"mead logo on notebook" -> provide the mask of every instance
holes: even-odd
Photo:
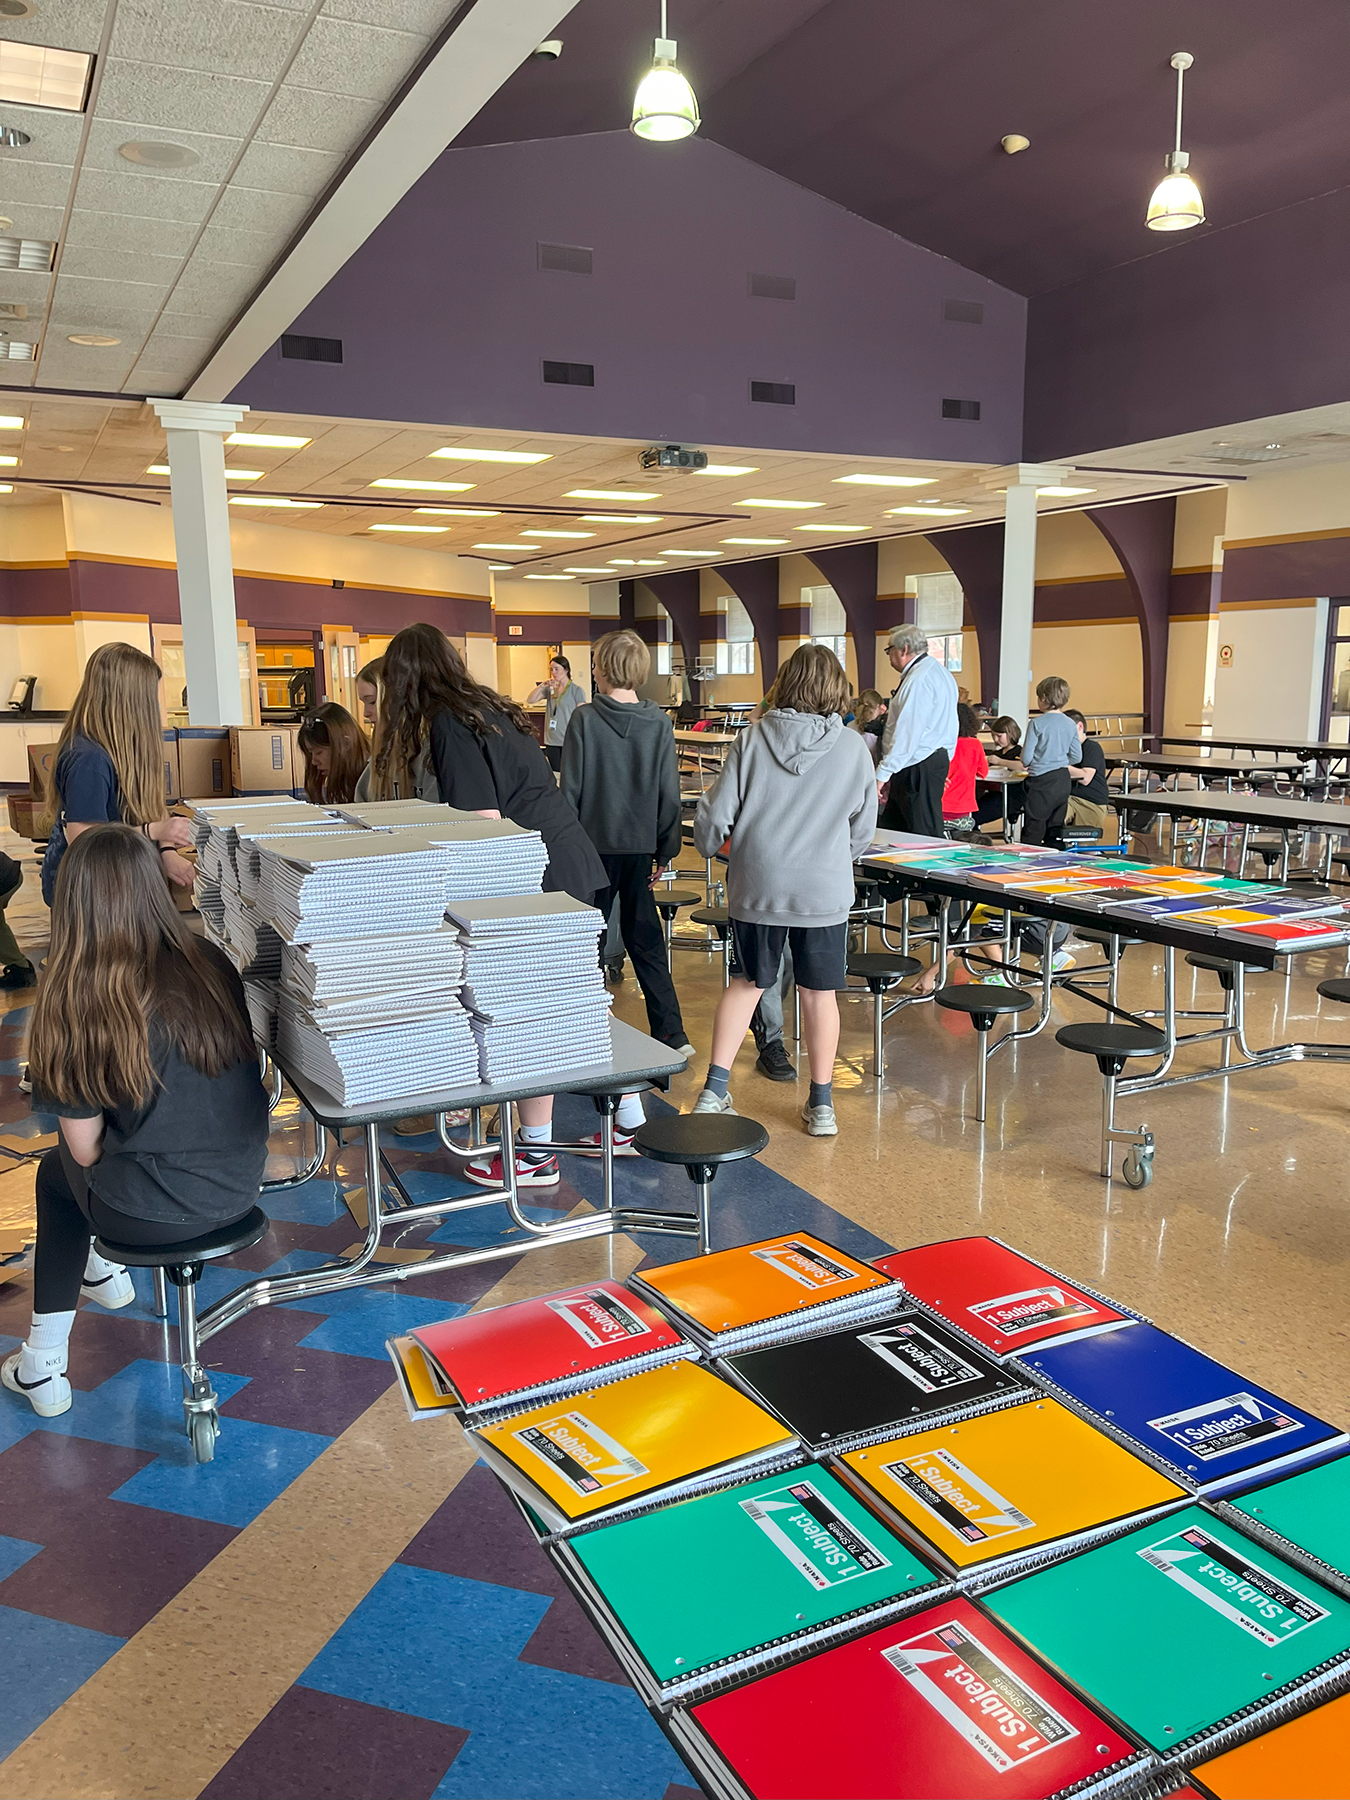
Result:
[[[888,1559],[830,1505],[813,1483],[802,1481],[738,1502],[745,1513],[809,1583],[819,1592],[891,1565]]]
[[[650,1472],[638,1459],[580,1412],[567,1411],[513,1433],[518,1441],[562,1476],[579,1493],[589,1495],[620,1485]]]
[[[1148,1425],[1165,1437],[1177,1448],[1204,1461],[1212,1461],[1250,1444],[1300,1430],[1300,1422],[1248,1393],[1240,1393],[1147,1421]]]
[[[581,1337],[588,1347],[595,1349],[650,1334],[650,1328],[615,1296],[599,1289],[548,1299],[545,1305]]]
[[[1197,1527],[1162,1538],[1137,1552],[1145,1562],[1245,1632],[1272,1648],[1330,1615],[1318,1603],[1242,1553]]]
[[[905,1324],[860,1334],[860,1342],[926,1394],[940,1393],[981,1378],[979,1371],[918,1326]]]
[[[884,1657],[910,1685],[913,1690],[997,1772],[1006,1772],[1078,1736],[1078,1730],[959,1623],[952,1621],[882,1651]]]
[[[856,1271],[833,1261],[798,1241],[785,1241],[781,1243],[751,1250],[751,1255],[782,1273],[798,1284],[809,1289],[819,1289],[857,1280]]]
[[[1043,1286],[969,1305],[966,1310],[1004,1336],[1011,1337],[1030,1329],[1066,1320],[1094,1316],[1098,1310],[1090,1301],[1055,1286]]]
[[[978,1544],[1035,1527],[1031,1519],[944,1448],[938,1447],[883,1465],[883,1471],[933,1518],[963,1542]]]

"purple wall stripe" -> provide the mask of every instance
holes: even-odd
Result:
[[[1350,535],[1226,549],[1221,593],[1224,602],[1277,598],[1338,597],[1350,595]]]

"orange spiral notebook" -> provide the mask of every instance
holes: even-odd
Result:
[[[1350,1694],[1344,1694],[1310,1711],[1285,1721],[1236,1748],[1194,1766],[1194,1773],[1219,1800],[1343,1800],[1350,1791]]]

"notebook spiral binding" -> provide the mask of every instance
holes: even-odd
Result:
[[[1208,1732],[1198,1734],[1177,1746],[1174,1753],[1179,1766],[1189,1769],[1196,1764],[1261,1734],[1350,1689],[1350,1660],[1343,1655],[1329,1660],[1312,1671],[1253,1703]]]
[[[977,1599],[994,1589],[1039,1572],[1087,1550],[1097,1548],[1192,1504],[1190,1496],[1184,1496],[1174,1501],[1063,1538],[1054,1543],[1031,1548],[1023,1557],[1019,1552],[1016,1565],[974,1571],[956,1578],[956,1585],[967,1598]]]
[[[962,1423],[967,1420],[1032,1402],[1037,1398],[1036,1390],[1027,1388],[979,1402],[971,1401],[913,1421],[899,1421],[865,1432],[852,1433],[818,1445],[803,1445],[814,1461],[823,1461],[833,1455],[839,1455],[894,1440],[902,1439],[927,1431]]]
[[[721,1470],[674,1485],[630,1503],[620,1503],[600,1517],[589,1517],[552,1532],[540,1540],[547,1547],[608,1524],[626,1520],[720,1489],[788,1470],[811,1467],[799,1445],[732,1472]]]
[[[659,1307],[676,1328],[686,1333],[709,1357],[722,1357],[763,1347],[772,1347],[852,1325],[868,1322],[877,1316],[911,1306],[913,1298],[899,1281],[884,1276],[885,1288],[821,1303],[812,1317],[796,1309],[723,1332],[709,1331],[682,1312],[668,1297],[646,1286],[638,1274],[629,1280],[641,1297]],[[824,1307],[840,1309],[824,1314]]]
[[[1275,1552],[1291,1565],[1312,1576],[1342,1596],[1350,1599],[1350,1574],[1337,1568],[1293,1542],[1273,1528],[1255,1519],[1226,1500],[1202,1500],[1201,1504],[1215,1515],[1264,1547]]]
[[[561,1377],[557,1382],[508,1392],[490,1405],[475,1408],[460,1403],[450,1409],[459,1414],[466,1429],[490,1426],[557,1400],[572,1399],[627,1378],[682,1360],[700,1362],[703,1356],[698,1346],[686,1340],[683,1344],[649,1352],[620,1364],[610,1365],[608,1370],[594,1370],[582,1375]]]

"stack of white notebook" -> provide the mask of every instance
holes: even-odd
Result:
[[[436,930],[444,917],[448,856],[440,847],[387,831],[359,831],[348,834],[258,840],[261,860],[260,891],[266,895],[265,909],[281,936],[289,942],[306,943]]]
[[[525,1075],[548,1075],[608,1061],[611,1055],[610,999],[598,966],[598,936],[605,922],[599,912],[561,893],[520,895],[448,903],[449,918],[459,926],[465,958],[463,1001],[473,1014],[473,1030],[480,1047],[480,1076],[486,1082],[507,1082]]]
[[[358,1107],[477,1083],[479,1059],[468,1017],[453,996],[437,996],[436,1008],[410,1021],[371,1021],[364,1013],[360,1022],[328,1021],[322,1024],[283,990],[278,1006],[277,1048],[285,1061],[347,1106]]]
[[[341,819],[367,827],[385,827],[402,824],[410,825],[440,823],[477,819],[481,816],[443,803],[435,803],[412,798],[362,802],[339,806],[336,810]]]
[[[386,828],[401,841],[423,843],[445,854],[447,869],[447,901],[519,894],[538,894],[548,862],[548,854],[540,834],[504,820],[488,820],[475,815],[463,815],[456,820],[431,824],[390,822]]]
[[[288,825],[301,829],[332,820],[332,814],[308,803],[287,800],[279,802],[246,802],[212,804],[195,809],[194,836],[199,868],[210,878],[238,887],[238,874],[234,859],[240,832],[256,832]]]
[[[239,893],[252,904],[262,904],[261,884],[263,870],[262,849],[267,842],[278,837],[306,837],[340,835],[352,836],[361,835],[361,827],[324,814],[312,823],[287,822],[279,825],[271,823],[257,829],[240,824],[231,828],[236,841],[233,860]]]
[[[227,884],[222,884],[220,894],[223,916],[223,931],[228,953],[245,978],[275,983],[280,977],[282,942],[275,929],[256,909]]]

